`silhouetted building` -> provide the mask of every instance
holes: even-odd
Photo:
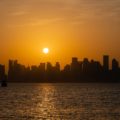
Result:
[[[2,80],[4,78],[5,74],[5,66],[4,65],[0,65],[0,80]]]
[[[74,57],[73,59],[72,57],[71,70],[73,72],[78,72],[79,68],[79,65],[78,58]]]
[[[9,66],[8,75],[8,79],[11,81],[17,81],[15,80],[20,81],[24,81],[26,77],[25,76],[25,75],[27,71],[26,72],[27,68],[25,68],[25,66],[20,64],[19,65],[17,60],[9,60]]]
[[[0,65],[0,79],[1,87],[7,87],[7,75],[5,75],[5,66],[4,65]]]
[[[67,65],[65,65],[64,69],[62,71],[62,78],[64,81],[69,80],[70,80],[71,76],[71,67],[68,63]]]
[[[0,65],[0,75],[5,75],[5,66],[4,65]]]
[[[104,55],[103,58],[103,67],[104,71],[108,71],[109,69],[109,56],[108,55]]]
[[[60,63],[58,62],[56,62],[55,69],[56,72],[60,72]]]
[[[65,65],[64,69],[62,71],[60,68],[60,63],[58,62],[56,62],[55,66],[51,66],[53,65],[49,62],[47,64],[45,63],[40,63],[40,65],[39,66],[33,65],[30,67],[25,67],[24,65],[20,64],[19,64],[17,60],[9,60],[9,66],[8,75],[9,81],[16,82],[120,82],[120,70],[118,61],[115,59],[112,60],[112,70],[109,70],[109,56],[105,55],[103,58],[103,66],[101,65],[99,61],[95,61],[93,60],[89,61],[88,58],[84,58],[84,60],[82,61],[78,61],[78,58],[74,57],[72,58],[72,62],[69,66],[69,64]],[[5,78],[5,66],[1,65],[0,66],[0,79]]]
[[[31,71],[32,71],[36,72],[38,69],[38,68],[36,65],[32,65],[31,67]]]
[[[8,70],[8,79],[11,80],[13,79],[14,67],[14,61],[13,60],[9,60],[9,64],[8,67],[9,65]]]
[[[71,70],[71,69],[70,65],[66,64],[68,65],[65,65],[64,70],[66,72],[70,72]]]
[[[80,77],[81,69],[82,65],[81,62],[78,61],[78,58],[74,57],[72,58],[71,69],[71,74],[74,79],[78,79]]]
[[[40,71],[45,72],[45,63],[40,63],[40,67],[39,65]]]
[[[13,70],[14,62],[13,60],[9,60],[9,70]]]
[[[51,72],[53,69],[52,64],[49,62],[47,62],[46,72],[47,70],[47,72]]]
[[[77,57],[73,57],[72,60],[73,65],[74,64],[78,63],[78,58]]]
[[[115,59],[113,59],[112,62],[112,70],[118,70],[119,68],[119,64],[117,60]]]
[[[88,73],[90,65],[88,58],[84,58],[83,62],[83,66],[82,67],[83,73],[86,73],[84,74]]]

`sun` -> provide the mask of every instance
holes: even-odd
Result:
[[[43,52],[44,54],[48,54],[49,52],[49,48],[43,48]]]

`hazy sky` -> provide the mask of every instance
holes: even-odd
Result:
[[[63,64],[70,62],[72,56],[77,56],[81,61],[84,57],[93,58],[98,60],[102,60],[102,54],[108,54],[112,57],[116,57],[120,62],[120,4],[120,0],[0,0],[0,63],[7,63],[8,59],[18,59],[22,63],[27,65],[30,64],[38,64],[42,61],[49,61],[55,64],[55,61],[59,61]],[[49,47],[51,53],[45,56],[42,52],[42,48]]]

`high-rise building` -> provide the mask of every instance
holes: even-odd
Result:
[[[9,71],[13,70],[14,63],[13,60],[9,60]]]
[[[119,64],[117,60],[115,59],[113,59],[112,62],[112,70],[118,70],[119,68]]]
[[[74,72],[78,71],[79,65],[78,58],[74,57],[72,59],[71,67],[71,71]]]
[[[9,60],[9,64],[8,73],[8,79],[11,80],[13,79],[14,71],[14,61],[13,60]]]
[[[88,73],[89,67],[89,63],[90,65],[88,58],[84,58],[82,67],[82,71],[86,73],[87,71]]]
[[[56,62],[55,68],[58,73],[60,70],[60,63],[58,62]]]
[[[66,66],[65,64],[64,71],[64,72],[68,72],[69,73],[71,69],[70,70],[70,65],[68,63]]]
[[[40,63],[40,66],[39,67],[42,72],[45,72],[45,63]]]
[[[109,69],[109,56],[108,55],[104,55],[103,58],[103,69],[106,71],[110,70]]]
[[[49,62],[47,62],[47,66],[46,70],[49,72],[51,72],[53,69],[52,64]]]
[[[3,75],[5,74],[5,66],[4,65],[0,65],[0,74]]]
[[[72,63],[74,64],[78,63],[78,58],[74,57],[72,59]]]
[[[4,78],[3,77],[5,76],[5,66],[4,65],[0,65],[0,80]]]

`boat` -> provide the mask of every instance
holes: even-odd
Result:
[[[1,87],[7,87],[7,82],[6,81],[2,81],[1,83]]]
[[[6,76],[2,79],[1,83],[1,87],[7,87],[7,77]]]

